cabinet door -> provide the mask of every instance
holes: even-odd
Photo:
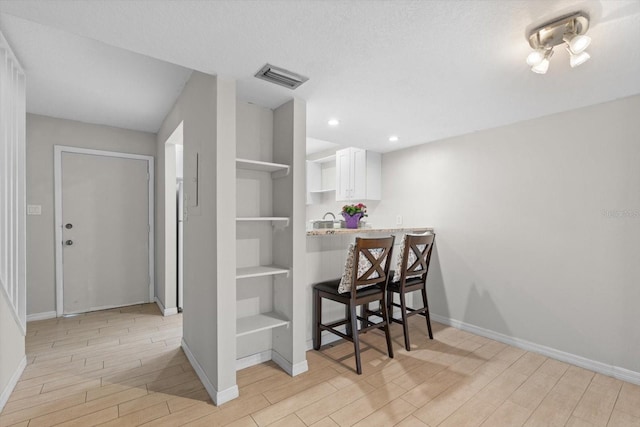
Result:
[[[366,163],[367,155],[366,150],[362,149],[353,148],[351,154],[351,192],[350,197],[351,199],[360,201],[366,199],[367,195],[366,187],[367,181],[367,161]]]
[[[351,163],[350,148],[336,151],[336,200],[341,201],[350,200],[351,186],[351,178],[352,170]]]

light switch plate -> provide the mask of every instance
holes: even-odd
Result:
[[[41,215],[42,211],[42,209],[41,205],[27,205],[27,215]]]

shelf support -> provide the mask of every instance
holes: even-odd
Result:
[[[285,220],[272,221],[272,226],[274,229],[275,230],[283,230],[288,227],[290,223],[290,219],[288,218]]]
[[[290,171],[290,167],[288,166],[287,165],[286,169],[283,169],[272,172],[271,175],[272,179],[277,179],[285,177],[289,175]]]

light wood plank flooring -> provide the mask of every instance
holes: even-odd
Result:
[[[434,323],[435,340],[428,341],[423,318],[412,318],[412,352],[404,351],[400,325],[392,325],[396,359],[386,357],[383,335],[375,331],[363,336],[363,376],[355,375],[351,343],[340,342],[319,352],[307,352],[310,371],[292,379],[271,362],[237,372],[241,397],[218,408],[213,405],[180,348],[182,316],[162,317],[154,304],[147,304],[71,317],[28,323],[27,346],[28,365],[0,418],[0,426],[129,426],[146,425],[173,426],[257,426],[461,426],[640,426],[640,387],[458,330]]]

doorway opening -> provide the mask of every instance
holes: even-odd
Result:
[[[165,286],[164,299],[165,315],[174,311],[181,312],[183,308],[183,235],[184,204],[183,181],[183,122],[181,122],[172,133],[165,143],[165,186],[164,190],[165,198],[164,212],[165,216]]]

